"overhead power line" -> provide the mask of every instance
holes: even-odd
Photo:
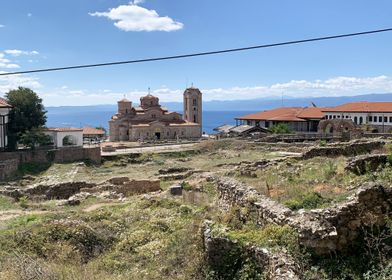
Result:
[[[381,29],[361,32],[321,37],[306,39],[276,43],[260,45],[238,48],[229,49],[212,51],[195,53],[178,55],[161,57],[139,59],[135,60],[120,61],[103,63],[70,66],[31,70],[12,72],[4,73],[0,73],[0,76],[5,76],[21,74],[27,74],[43,72],[61,71],[66,70],[100,67],[117,65],[149,62],[169,60],[179,59],[202,56],[214,55],[228,53],[245,51],[257,49],[268,48],[305,43],[328,40],[343,38],[352,37],[388,32],[392,31],[392,28],[387,28],[385,29]]]

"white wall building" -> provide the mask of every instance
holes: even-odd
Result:
[[[356,102],[352,103],[349,103],[334,107],[326,108],[322,110],[325,114],[325,119],[351,119],[355,124],[360,125],[368,125],[372,127],[375,132],[392,132],[392,102]]]
[[[83,129],[73,128],[49,128],[44,131],[45,134],[49,135],[52,139],[55,147],[58,148],[73,146],[83,146]]]
[[[12,108],[3,98],[0,98],[0,150],[1,150],[5,149],[8,145],[8,135],[7,137],[8,132],[9,114]]]

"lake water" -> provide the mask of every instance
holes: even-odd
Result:
[[[78,111],[72,110],[68,111],[67,109],[61,110],[48,108],[47,118],[47,126],[50,127],[78,127],[76,128],[87,126],[95,127],[100,126],[108,128],[108,122],[112,116],[117,112],[113,111],[91,111],[85,110]],[[213,133],[213,128],[217,127],[224,124],[230,124],[235,125],[234,117],[239,117],[253,112],[247,111],[203,111],[203,131],[207,133]]]

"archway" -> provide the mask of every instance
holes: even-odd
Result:
[[[74,136],[70,135],[67,135],[63,137],[62,142],[62,146],[72,146],[77,145],[77,140]]]
[[[334,130],[334,128],[333,124],[329,123],[326,127],[325,129],[325,133],[329,134],[333,134]]]

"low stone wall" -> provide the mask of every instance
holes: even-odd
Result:
[[[362,154],[369,153],[374,150],[381,149],[385,145],[385,141],[369,141],[365,142],[361,141],[354,141],[347,143],[343,144],[343,143],[330,144],[324,147],[315,147],[303,153],[301,159],[309,159],[315,157],[328,157],[349,156],[354,156]]]
[[[158,180],[132,180],[128,182],[126,182],[122,185],[118,186],[112,189],[117,193],[121,193],[125,196],[129,196],[137,194],[141,194],[146,193],[159,191],[161,190],[160,185],[160,181]]]
[[[365,155],[356,157],[349,160],[345,168],[345,170],[355,173],[357,175],[362,175],[366,173],[367,172],[372,172],[376,171],[379,167],[385,166],[388,161],[388,155],[386,154],[375,154],[371,155]]]
[[[113,178],[105,182],[99,184],[86,182],[68,182],[49,185],[43,184],[39,184],[26,188],[20,187],[6,186],[0,190],[0,194],[18,199],[21,197],[26,196],[38,199],[68,199],[78,193],[88,193],[92,194],[106,192],[113,192],[122,196],[130,196],[132,195],[160,191],[160,180],[131,180],[127,177],[122,177],[120,178]]]
[[[0,162],[0,180],[4,180],[9,176],[16,172],[18,168],[18,160],[16,159],[9,159]]]
[[[11,152],[0,152],[0,179],[4,179],[9,176],[13,173],[17,171],[19,165],[25,163],[29,162],[36,163],[45,163],[49,162],[62,163],[79,161],[88,160],[96,164],[101,164],[101,154],[100,147],[85,148],[81,147],[66,147],[68,148],[54,149],[43,149],[23,151]]]
[[[253,246],[248,246],[242,247],[234,240],[222,237],[218,237],[212,236],[209,222],[205,222],[203,226],[203,237],[205,254],[207,263],[212,270],[216,269],[221,270],[227,267],[231,267],[238,266],[238,259],[245,259],[252,258],[262,271],[267,275],[268,279],[275,280],[283,280],[290,279],[295,280],[300,279],[299,274],[299,266],[294,261],[292,257],[286,253],[282,252],[271,252],[267,249]]]
[[[355,242],[360,236],[362,228],[370,225],[370,223],[382,226],[385,221],[385,216],[389,214],[392,218],[392,188],[374,184],[368,184],[363,186],[358,189],[357,193],[346,202],[330,208],[305,211],[294,212],[280,204],[271,200],[260,194],[252,188],[239,183],[232,179],[222,178],[215,178],[219,197],[219,205],[225,209],[232,207],[238,207],[245,208],[249,211],[239,211],[245,213],[241,218],[244,220],[253,220],[256,224],[263,225],[269,223],[281,225],[287,224],[298,230],[301,244],[308,248],[312,249],[316,254],[324,255],[336,251],[347,251]]]

